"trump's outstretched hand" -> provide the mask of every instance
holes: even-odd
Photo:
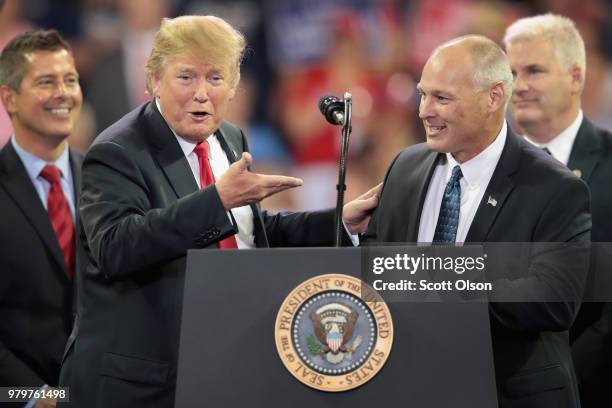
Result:
[[[225,209],[230,209],[254,203],[259,202],[267,197],[290,188],[301,186],[304,182],[300,179],[286,176],[276,175],[266,175],[250,172],[248,168],[252,162],[252,157],[250,153],[244,152],[241,159],[232,164],[229,168],[216,183],[217,191]]]

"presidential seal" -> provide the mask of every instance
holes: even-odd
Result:
[[[374,377],[382,368],[390,353],[393,339],[393,325],[389,309],[382,299],[369,287],[362,291],[363,281],[349,275],[330,274],[315,277],[303,282],[288,295],[281,306],[277,316],[275,327],[275,338],[277,350],[284,365],[295,378],[307,386],[323,391],[334,392],[349,390],[361,386]]]

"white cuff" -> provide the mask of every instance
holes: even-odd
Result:
[[[352,242],[353,246],[358,247],[360,244],[359,238],[358,234],[351,234],[343,220],[343,224],[344,228]]]

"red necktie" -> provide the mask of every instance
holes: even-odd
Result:
[[[215,183],[214,175],[208,158],[209,144],[207,140],[204,140],[196,145],[194,151],[198,158],[200,167],[200,184],[202,189],[211,184]],[[234,235],[232,235],[218,242],[217,245],[220,249],[236,249],[238,248],[236,240]]]
[[[48,195],[47,208],[50,219],[64,257],[70,279],[74,277],[75,245],[75,236],[72,215],[66,198],[60,184],[60,169],[54,165],[46,165],[41,172],[40,176],[47,180],[51,185]]]

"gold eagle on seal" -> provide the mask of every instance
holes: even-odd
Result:
[[[361,336],[357,336],[351,345],[347,346],[353,336],[356,322],[359,316],[357,312],[348,306],[337,302],[332,302],[321,306],[317,309],[310,313],[309,317],[312,323],[315,335],[319,342],[318,344],[311,335],[308,341],[308,347],[312,354],[323,356],[329,362],[336,365],[345,359],[350,360],[354,351],[358,348],[362,341]]]

